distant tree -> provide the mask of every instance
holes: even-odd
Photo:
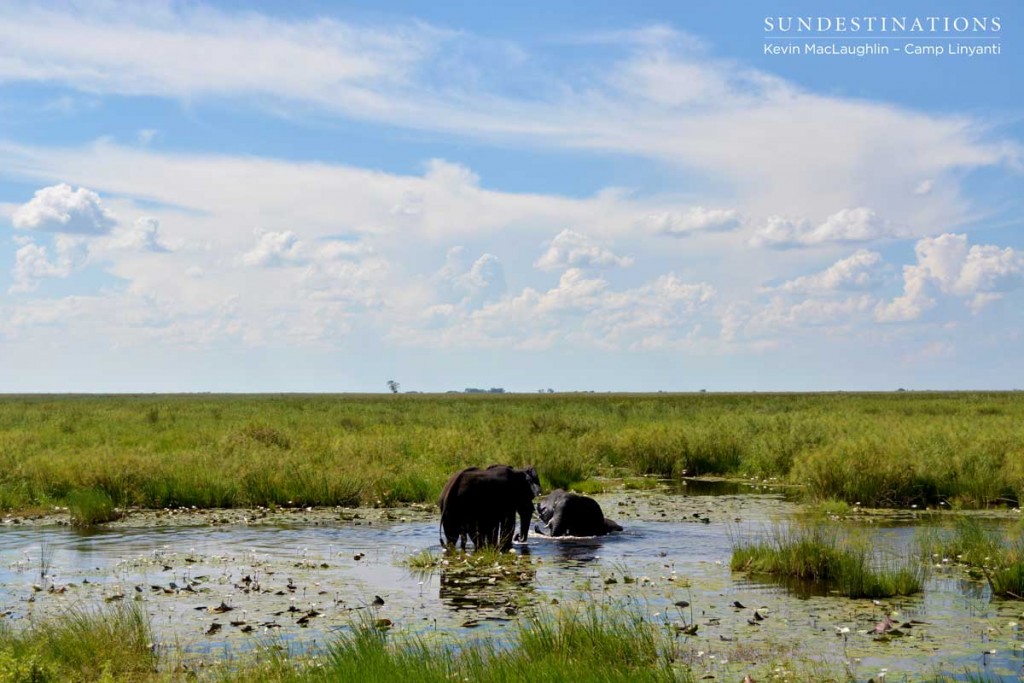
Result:
[[[386,383],[389,390],[394,394],[398,394],[400,389],[400,384],[396,381],[390,378]]]

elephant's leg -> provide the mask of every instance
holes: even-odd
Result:
[[[444,537],[444,544],[449,547],[454,547],[459,538],[462,533],[462,527],[450,516],[442,517],[442,526]]]
[[[480,548],[486,541],[485,531],[479,522],[475,521],[471,526],[470,538],[472,541],[475,548]]]
[[[500,521],[494,520],[489,524],[488,533],[488,545],[495,548],[499,547],[500,525]]]
[[[533,506],[532,499],[526,501],[519,507],[518,512],[520,519],[520,527],[518,540],[523,543],[527,542],[529,531],[529,526],[533,512]],[[514,517],[513,515],[512,525],[514,528]]]
[[[515,533],[515,511],[505,516],[501,524],[499,544],[501,550],[504,551],[511,549],[513,540]]]

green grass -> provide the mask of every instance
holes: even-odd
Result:
[[[243,683],[265,681],[285,683],[342,681],[431,683],[469,680],[486,682],[531,681],[637,681],[650,682],[693,681],[688,670],[672,662],[677,658],[677,644],[665,629],[645,620],[641,611],[633,606],[591,605],[575,610],[549,612],[524,619],[501,643],[486,639],[441,642],[401,636],[377,627],[372,614],[328,646],[326,653],[315,655],[291,655],[270,648],[262,655],[240,659],[199,674],[199,680]],[[159,660],[150,648],[151,636],[142,610],[128,606],[102,612],[73,612],[62,618],[19,633],[0,627],[0,683],[47,683],[54,681],[151,682],[177,680],[172,662]]]
[[[869,506],[950,505],[980,507],[1018,502],[1024,487],[1024,393],[914,393],[897,394],[481,395],[330,396],[326,395],[11,396],[0,398],[0,509],[12,510],[66,505],[74,491],[97,490],[122,505],[155,508],[171,506],[228,507],[259,505],[390,505],[434,501],[448,477],[462,467],[498,463],[536,466],[546,488],[586,486],[597,477],[639,482],[683,475],[771,476],[804,486],[809,498]]]
[[[630,477],[623,480],[623,487],[627,490],[650,490],[658,488],[659,484],[658,480],[648,477]]]
[[[54,619],[17,632],[0,621],[0,683],[43,683],[69,681],[121,681],[144,680],[155,670],[157,659],[152,648],[153,639],[147,618],[141,608],[129,604],[100,611],[72,608],[58,619]]]
[[[110,496],[105,491],[94,489],[79,489],[73,491],[67,496],[66,500],[73,526],[82,527],[89,527],[119,519],[121,515]]]
[[[845,518],[852,514],[857,509],[845,501],[832,499],[818,500],[809,506],[806,511],[811,517],[834,518]]]
[[[244,668],[223,678],[227,681],[274,681],[278,683],[297,683],[301,681],[339,681],[433,683],[460,681],[506,683],[512,681],[686,682],[694,680],[687,669],[672,663],[676,645],[666,631],[644,620],[637,609],[591,606],[580,610],[549,613],[524,620],[502,645],[486,639],[466,641],[457,645],[404,637],[374,627],[370,618],[332,644],[325,655],[318,657],[314,665],[279,658],[256,667]]]
[[[852,598],[879,598],[908,595],[921,591],[924,583],[924,574],[920,564],[909,560],[883,560],[876,550],[842,536],[836,527],[824,524],[811,524],[789,527],[776,527],[761,538],[735,541],[730,565],[733,570],[761,574],[768,574],[799,581],[820,583],[841,595]]]
[[[690,683],[701,678],[704,671],[693,672],[684,664],[694,656],[685,640],[678,637],[672,627],[647,620],[640,605],[630,602],[595,602],[572,609],[545,610],[522,619],[498,640],[487,638],[457,639],[449,634],[434,634],[427,639],[378,628],[374,614],[366,614],[316,654],[293,652],[270,641],[250,652],[204,667],[178,668],[189,660],[180,652],[162,650],[158,657],[143,610],[129,604],[98,611],[79,611],[17,631],[0,621],[0,683],[45,683],[71,681],[86,683],[160,683],[189,680],[229,683],[327,683],[337,681],[428,683],[475,680],[484,683],[509,683],[513,681],[595,682]],[[793,683],[851,680],[849,676],[810,657],[805,660],[789,656],[773,665],[770,654],[763,663]],[[943,674],[912,678],[940,682],[997,680],[981,672],[965,672],[954,677]]]

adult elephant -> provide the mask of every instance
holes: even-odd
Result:
[[[549,535],[554,537],[561,536],[598,536],[605,535],[613,531],[622,531],[622,527],[613,521],[606,518],[599,504],[594,499],[556,488],[537,504],[538,515],[548,528]]]
[[[464,550],[468,537],[477,548],[489,545],[505,550],[510,548],[513,540],[526,541],[533,510],[533,499],[541,493],[538,475],[533,467],[519,469],[506,465],[492,465],[485,469],[470,467],[452,476],[443,489],[440,499],[442,544],[451,546],[458,542]],[[520,518],[520,532],[514,535],[516,513]]]

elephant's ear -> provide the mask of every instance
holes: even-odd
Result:
[[[525,470],[526,477],[534,495],[535,496],[539,496],[542,492],[538,474],[534,466],[531,466]]]

